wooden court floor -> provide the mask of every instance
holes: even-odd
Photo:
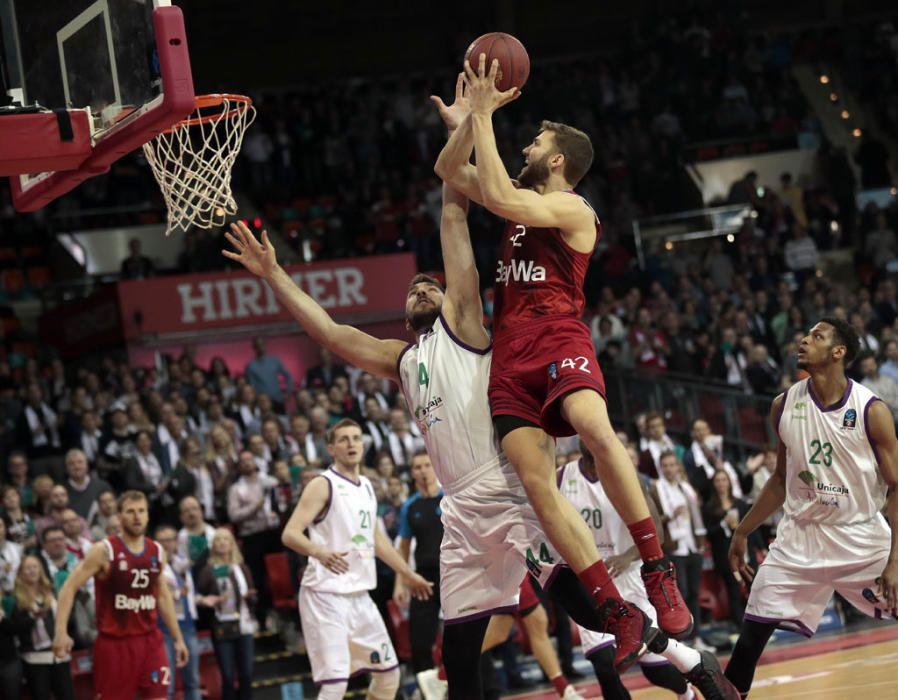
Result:
[[[800,642],[769,649],[762,658],[750,696],[750,700],[898,700],[898,625]],[[643,677],[639,674],[627,676],[626,684],[631,691],[633,700],[670,700],[675,696],[669,691],[647,686]],[[578,683],[578,690],[589,700],[601,697],[597,683]],[[550,700],[556,697],[554,693],[538,692],[514,696],[523,700]],[[720,659],[723,667],[726,659]]]

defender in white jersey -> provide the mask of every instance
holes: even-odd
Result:
[[[391,379],[400,385],[423,433],[431,460],[446,495],[443,504],[444,541],[441,550],[441,601],[445,623],[443,653],[451,700],[477,700],[481,695],[479,668],[481,643],[492,612],[516,609],[519,583],[528,569],[546,585],[555,572],[553,590],[573,618],[593,628],[603,628],[596,606],[572,573],[549,546],[518,477],[501,454],[490,417],[486,390],[490,367],[490,339],[484,327],[479,282],[467,228],[467,199],[444,185],[441,240],[446,280],[445,292],[436,278],[418,274],[411,280],[405,303],[407,326],[415,335],[416,343],[378,339],[348,325],[335,323],[323,308],[298,287],[279,264],[265,231],[258,240],[243,223],[233,224],[227,238],[235,250],[222,252],[268,282],[281,304],[288,309],[315,342],[367,372]]]
[[[299,605],[302,627],[315,683],[321,686],[318,697],[327,700],[343,697],[350,677],[365,672],[373,673],[367,697],[381,700],[393,700],[399,685],[398,661],[382,618],[368,592],[376,587],[375,555],[405,578],[415,596],[430,597],[432,585],[413,572],[377,526],[377,501],[370,481],[358,471],[364,452],[361,427],[347,418],[336,424],[328,434],[328,450],[334,459],[333,466],[306,486],[282,536],[285,545],[310,558],[300,586]]]
[[[648,597],[640,572],[639,552],[625,523],[613,507],[600,481],[593,456],[581,440],[580,447],[582,457],[563,466],[556,472],[560,492],[576,509],[584,519],[621,595],[636,605],[654,622],[656,613]],[[722,699],[738,700],[739,693],[723,676],[714,654],[694,650],[660,633],[649,646],[650,652],[639,658],[639,663],[646,678],[655,685],[671,690],[684,700],[696,697],[690,682],[698,688],[706,700]],[[605,700],[629,700],[630,696],[614,667],[614,636],[579,627],[584,656],[592,663]],[[659,531],[663,532],[660,516],[651,498],[647,498],[650,513]]]
[[[780,440],[776,471],[733,534],[729,560],[736,576],[751,582],[754,573],[745,562],[746,537],[781,506],[786,512],[778,527],[776,538],[754,578],[739,641],[725,675],[747,696],[757,661],[772,632],[778,627],[812,636],[834,590],[860,610],[874,617],[895,617],[898,606],[898,537],[895,530],[898,508],[898,444],[890,409],[869,390],[847,378],[844,369],[856,356],[860,342],[850,324],[834,318],[822,318],[799,344],[798,366],[810,374],[774,400],[770,415]],[[882,514],[884,506],[891,528]]]

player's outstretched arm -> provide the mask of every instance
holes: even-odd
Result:
[[[483,349],[489,346],[490,339],[483,326],[483,310],[480,294],[479,277],[471,244],[467,220],[468,204],[467,199],[448,184],[443,185],[443,205],[440,228],[440,236],[446,282],[446,290],[442,312],[452,331],[470,346]]]
[[[282,533],[282,543],[287,547],[301,554],[317,559],[328,569],[336,574],[346,573],[349,568],[345,557],[348,552],[335,552],[315,544],[305,535],[305,531],[314,519],[325,513],[329,505],[330,491],[327,479],[316,476],[303,490],[300,499]]]
[[[268,238],[267,232],[263,231],[259,240],[242,222],[231,225],[231,231],[225,234],[235,251],[223,250],[223,255],[242,264],[248,270],[266,281],[272,289],[280,302],[306,331],[313,340],[366,371],[398,382],[396,362],[406,343],[398,340],[380,340],[349,325],[336,323],[324,309],[310,296],[300,289],[286,272],[277,262],[274,248]]]
[[[415,598],[422,600],[430,598],[432,593],[433,584],[414,572],[407,563],[392,545],[384,533],[378,528],[374,528],[375,555],[406,580],[406,584]]]
[[[480,203],[480,187],[476,168],[470,162],[474,144],[469,104],[465,95],[464,74],[460,73],[457,80],[454,103],[447,106],[439,96],[431,96],[431,100],[436,106],[449,134],[449,139],[439,155],[434,168],[436,174],[445,182],[449,183],[456,189],[472,200]]]
[[[785,445],[779,440],[776,469],[764,486],[754,504],[734,530],[729,551],[729,563],[736,579],[740,581],[740,576],[750,582],[754,575],[753,569],[744,561],[747,548],[747,537],[784,505],[786,493],[786,454]],[[774,399],[771,408],[771,421],[775,431],[782,404],[785,398],[783,393]]]
[[[543,227],[556,227],[565,232],[585,231],[594,237],[595,225],[595,215],[581,199],[560,191],[542,195],[530,190],[517,188],[508,174],[498,152],[492,121],[492,112],[516,96],[515,89],[500,93],[494,85],[499,61],[493,61],[490,71],[486,73],[485,56],[481,55],[476,73],[468,61],[465,65],[465,78],[468,88],[477,164],[477,170],[483,205],[495,214],[526,226]]]
[[[159,576],[157,582],[157,598],[159,609],[159,613],[174,641],[176,665],[179,669],[186,666],[189,656],[189,652],[184,641],[179,625],[174,602],[171,592],[163,576]],[[160,550],[160,566],[164,568],[166,556],[164,552]]]
[[[52,649],[56,658],[63,658],[71,653],[73,642],[68,633],[68,625],[76,593],[93,577],[103,571],[108,561],[108,554],[105,542],[99,541],[92,546],[85,557],[75,568],[66,580],[57,597],[57,609],[55,615],[55,629]]]
[[[878,459],[878,465],[880,473],[889,490],[885,509],[885,513],[891,527],[891,548],[889,557],[880,579],[880,595],[885,599],[892,614],[898,616],[898,440],[896,440],[895,426],[890,409],[883,401],[877,400],[870,406],[867,425]]]

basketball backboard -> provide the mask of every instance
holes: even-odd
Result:
[[[11,179],[16,208],[23,212],[37,209],[69,190],[88,177],[105,172],[114,161],[148,141],[164,129],[186,117],[194,108],[194,95],[183,20],[180,10],[163,0],[0,0],[0,21],[3,31],[4,89],[14,104],[10,110],[18,122],[30,123],[23,110],[38,107],[50,110],[88,110],[91,152],[78,168],[45,173],[24,173]],[[45,128],[35,139],[34,148],[38,150],[54,145],[48,144]]]

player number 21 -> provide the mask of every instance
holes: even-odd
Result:
[[[587,367],[588,363],[588,358],[581,356],[573,358],[567,358],[562,361],[561,366],[563,368],[569,367],[574,369],[578,369],[587,373],[592,373]],[[577,365],[579,362],[579,368]]]

